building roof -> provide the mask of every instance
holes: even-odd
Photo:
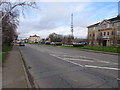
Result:
[[[29,37],[40,37],[36,35],[36,34],[32,36]]]
[[[88,26],[87,28],[98,25],[105,21],[108,22],[120,21],[120,13],[118,16],[110,19],[106,19],[101,22],[99,22],[95,24]]]

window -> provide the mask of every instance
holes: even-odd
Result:
[[[100,25],[100,29],[102,29],[102,25]]]
[[[98,29],[100,29],[100,25],[98,25]]]
[[[106,34],[106,32],[104,32],[104,37]]]
[[[104,30],[106,27],[106,25],[103,25]]]
[[[112,30],[111,35],[114,35],[114,31],[113,32]]]
[[[107,35],[109,35],[109,32],[107,32]]]
[[[114,27],[114,23],[112,23],[112,27]]]
[[[117,33],[117,35],[120,35],[120,30],[118,30]]]
[[[117,40],[117,44],[120,44],[120,40]]]
[[[120,22],[118,22],[118,26],[120,26]]]
[[[95,30],[95,27],[93,27],[93,30]]]
[[[95,36],[94,32],[93,34],[93,38]]]
[[[95,29],[96,31],[98,28],[98,26],[96,26]]]
[[[117,26],[117,23],[114,23],[114,26]]]
[[[91,34],[88,35],[91,37]]]
[[[100,36],[102,36],[102,32],[100,32]]]
[[[95,36],[98,36],[98,33],[95,33]]]
[[[89,30],[93,30],[93,27],[90,27]]]
[[[108,24],[107,27],[110,28],[110,24]]]

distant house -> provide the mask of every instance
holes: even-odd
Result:
[[[27,43],[28,41],[28,39],[24,39],[24,42]]]
[[[40,37],[36,35],[32,35],[34,36],[30,36],[28,39],[29,42],[32,43],[39,43],[40,41]]]

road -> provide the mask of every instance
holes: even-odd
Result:
[[[118,56],[116,55],[105,54],[99,53],[89,52],[72,48],[57,47],[44,45],[32,45],[28,44],[24,47],[20,47],[22,53],[28,67],[32,67],[29,70],[32,75],[33,76],[35,81],[39,86],[41,88],[118,88]]]

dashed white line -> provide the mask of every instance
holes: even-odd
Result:
[[[67,58],[62,58],[64,59],[74,61],[84,61],[89,62],[93,62],[95,61],[87,60],[79,59]]]
[[[106,69],[115,70],[120,70],[120,69],[116,68],[106,67],[95,66],[89,65],[85,65],[85,67],[96,68]]]
[[[120,81],[120,78],[117,78],[118,81]]]
[[[83,65],[76,63],[72,61],[67,60],[65,59],[52,54],[49,55],[55,56],[55,57],[63,60],[71,63],[79,66],[84,67]]]
[[[78,66],[85,67],[83,65],[76,63],[68,60],[64,60],[68,62],[69,62]]]
[[[67,62],[69,62],[78,66],[80,66],[80,67],[87,67],[87,68],[100,68],[100,69],[107,69],[107,70],[120,70],[120,69],[117,68],[111,68],[111,67],[101,67],[101,66],[93,66],[93,65],[81,65],[81,64],[79,64],[72,61],[72,59],[71,58],[62,58],[57,55],[54,54],[49,54],[64,61],[63,60]],[[111,63],[106,61],[99,61],[99,62],[104,62],[104,63]],[[83,60],[83,61],[91,61],[92,62],[91,60]],[[73,60],[80,60],[80,59],[73,59]],[[95,62],[93,61],[93,62]]]
[[[103,61],[95,61],[98,62],[105,63],[109,63],[111,62]]]

